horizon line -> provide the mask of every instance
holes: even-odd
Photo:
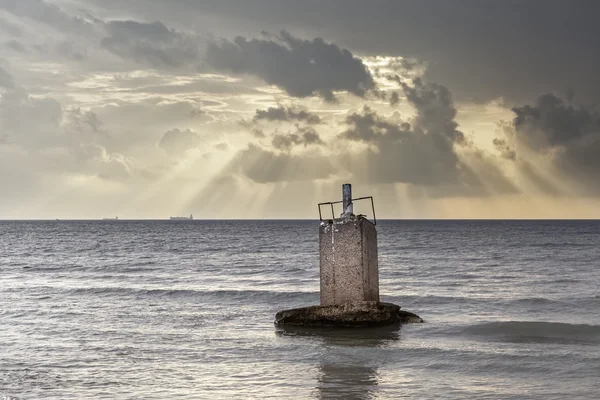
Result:
[[[119,217],[119,219],[102,217],[100,218],[0,218],[0,222],[33,222],[38,221],[42,222],[79,221],[101,221],[106,222],[139,221],[158,221],[181,222],[210,221],[327,221],[332,219],[326,218],[321,220],[318,218],[199,218],[179,220],[172,220],[168,218],[123,218]],[[378,218],[377,221],[599,221],[600,218],[562,218],[557,218]]]

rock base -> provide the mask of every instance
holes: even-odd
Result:
[[[415,323],[421,323],[425,321],[416,314],[402,310],[400,306],[390,303],[374,302],[364,301],[366,302],[321,306],[314,306],[281,311],[275,315],[275,325],[282,325],[315,327],[372,327],[396,324]]]

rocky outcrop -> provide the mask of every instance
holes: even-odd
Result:
[[[319,306],[314,306],[281,311],[275,315],[275,325],[285,325],[319,327],[370,327],[410,323],[421,323],[425,321],[416,314],[402,310],[400,306],[390,303],[374,302],[366,301],[364,302]]]

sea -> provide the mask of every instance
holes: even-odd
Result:
[[[62,221],[0,221],[0,399],[526,399],[600,399],[600,221],[517,221],[389,220],[377,221],[381,301],[396,303],[422,317],[426,323],[384,328],[352,329],[277,328],[273,317],[278,310],[319,304],[318,221],[251,220],[235,221]]]

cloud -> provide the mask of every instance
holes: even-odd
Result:
[[[56,99],[49,97],[33,97],[19,87],[3,95],[0,99],[0,126],[8,138],[8,142],[17,144],[26,148],[38,148],[58,146],[64,146],[66,142],[66,137],[61,127],[63,116],[63,107]]]
[[[190,149],[198,147],[198,145],[202,143],[201,137],[195,132],[189,129],[183,130],[177,129],[173,129],[166,132],[161,139],[158,146],[164,150],[172,154],[181,154]]]
[[[23,44],[16,40],[13,39],[6,42],[5,41],[5,46],[13,50],[20,52],[25,52],[25,48]]]
[[[278,37],[270,37],[266,39],[249,39],[239,36],[232,41],[225,40],[209,42],[206,55],[208,64],[215,68],[237,74],[247,74],[259,77],[269,84],[275,85],[283,89],[291,96],[302,98],[318,94],[328,100],[333,100],[335,91],[346,91],[361,97],[369,90],[376,88],[373,78],[363,62],[349,51],[318,38],[311,40],[303,40],[295,37],[283,30]]]
[[[198,66],[203,42],[196,34],[182,32],[166,26],[161,21],[147,22],[132,20],[109,20],[96,17],[91,11],[83,9],[74,10],[69,4],[56,4],[41,0],[0,0],[0,8],[17,17],[20,22],[25,22],[25,31],[29,37],[29,43],[47,58],[52,52],[77,62],[83,61],[90,57],[93,63],[85,66],[98,71],[100,65],[111,65],[111,69],[117,68],[122,69],[129,67],[122,64],[117,67],[112,57],[107,57],[106,51],[125,60],[130,60],[141,65],[159,69],[189,68],[195,70]],[[9,43],[13,49],[20,50],[19,43],[13,41]],[[40,44],[41,31],[44,36]]]
[[[324,143],[317,132],[311,127],[298,127],[297,133],[285,134],[277,134],[273,136],[272,143],[273,147],[279,150],[284,150],[289,151],[295,146],[302,145],[305,147],[309,145],[323,145]]]
[[[182,153],[201,147],[200,166],[217,175],[228,157],[243,147],[228,169],[245,191],[254,183],[349,179],[395,191],[399,186],[434,197],[475,196],[515,193],[503,170],[522,188],[553,196],[574,184],[577,194],[600,193],[599,122],[593,107],[574,105],[572,96],[548,95],[520,102],[506,136],[493,139],[494,120],[505,117],[517,96],[575,87],[579,102],[582,81],[588,90],[598,90],[594,74],[600,64],[590,38],[571,29],[561,33],[557,9],[562,9],[567,27],[579,19],[584,30],[595,33],[590,3],[571,9],[553,0],[508,6],[469,3],[472,7],[417,2],[380,8],[354,0],[300,3],[263,0],[205,2],[181,1],[0,0],[0,46],[11,60],[0,67],[0,151],[28,155],[34,174],[54,173],[70,185],[88,185],[91,191],[101,187],[117,187],[96,177],[122,181],[138,176],[140,165],[163,174]],[[261,27],[276,32],[283,27],[301,33],[254,36]],[[504,96],[492,107],[474,105],[471,101]],[[238,37],[233,40],[211,40],[207,50],[204,32],[211,32],[212,37]],[[522,19],[521,10],[530,10],[536,21]],[[479,137],[487,141],[486,151],[476,148]],[[489,28],[481,24],[481,15],[488,15]],[[532,23],[524,43],[523,28]],[[510,74],[498,65],[513,65]],[[436,75],[445,86],[431,82]],[[336,97],[341,103],[323,103]],[[288,95],[297,97],[291,105]],[[247,132],[239,124],[244,119]]]
[[[108,34],[101,42],[102,47],[116,55],[125,59],[129,59],[139,63],[148,65],[154,68],[173,68],[193,65],[198,62],[200,56],[198,43],[195,38],[167,27],[159,21],[148,23],[129,20],[124,21],[110,21],[105,23],[105,28]]]
[[[321,120],[319,116],[311,113],[306,109],[294,107],[286,107],[281,105],[277,107],[270,107],[265,110],[256,110],[256,114],[253,118],[254,121],[266,120],[271,121],[303,121],[309,124],[318,124]]]
[[[122,181],[131,178],[135,174],[134,162],[124,155],[108,149],[112,138],[104,131],[102,122],[96,113],[78,108],[64,109],[60,102],[50,97],[34,97],[21,88],[16,88],[0,98],[0,133],[0,140],[16,154],[22,154],[21,159],[27,159],[29,168],[37,174],[47,176],[51,179],[59,179],[69,174],[95,176],[108,180]]]
[[[244,175],[257,182],[278,182],[294,178],[289,174],[269,170],[284,168],[307,168],[305,162],[300,166],[295,157],[312,157],[309,162],[319,162],[327,172],[314,178],[323,179],[333,176],[352,176],[355,180],[372,184],[388,184],[401,183],[423,188],[428,195],[434,197],[463,196],[486,196],[499,193],[515,193],[516,189],[504,176],[502,172],[492,159],[469,143],[455,121],[456,110],[448,89],[440,85],[416,79],[409,84],[403,85],[404,94],[417,113],[411,121],[402,121],[397,112],[388,117],[383,116],[366,105],[361,111],[348,114],[342,122],[346,127],[327,148],[328,156],[321,155],[315,159],[314,154],[305,149],[312,145],[328,146],[311,126],[296,126],[297,132],[285,134],[275,133],[270,139],[271,150],[252,143],[240,156],[235,164]],[[282,106],[260,111],[255,117],[277,120],[290,120],[289,110]],[[255,127],[253,123],[247,122],[246,127]],[[302,153],[291,151],[302,147]],[[261,132],[261,139],[267,137]]]
[[[91,167],[92,171],[99,177],[103,179],[121,181],[129,179],[133,173],[133,162],[123,155],[118,153],[114,153],[109,152],[103,147],[96,144],[88,144],[82,146],[82,150],[87,154],[88,163]]]
[[[513,122],[514,130],[514,139],[529,152],[543,155],[552,162],[552,166],[561,174],[566,177],[566,181],[580,193],[600,195],[600,182],[598,178],[600,172],[600,115],[587,107],[574,105],[552,94],[547,94],[539,97],[535,105],[529,105],[512,108],[515,115]]]
[[[307,181],[321,179],[326,179],[333,175],[336,170],[329,159],[325,156],[318,153],[297,155],[289,153],[274,152],[254,144],[249,144],[247,148],[239,153],[232,161],[225,170],[225,175],[234,175],[238,174],[258,183],[269,183],[299,181]]]
[[[6,18],[2,15],[0,15],[0,30],[1,30],[7,34],[14,37],[19,37],[23,35],[23,31],[22,30],[18,25],[13,23]],[[2,8],[2,4],[0,1],[0,8]]]
[[[215,145],[214,146],[215,149],[221,151],[227,151],[229,149],[229,145],[227,143],[221,142],[222,143],[218,143]]]
[[[93,35],[94,29],[93,24],[82,18],[72,16],[67,13],[60,7],[54,4],[51,4],[43,0],[0,0],[0,8],[16,16],[29,18],[47,25],[58,31],[67,33],[78,36],[83,35]]]
[[[398,182],[416,185],[454,185],[458,183],[462,167],[458,157],[454,151],[452,142],[442,135],[433,132],[428,134],[420,126],[412,126],[409,122],[399,123],[388,120],[366,106],[360,113],[353,113],[346,118],[347,129],[342,133],[342,137],[352,141],[364,142],[372,146],[361,155],[356,157],[363,161],[354,160],[347,166],[358,176],[365,180],[375,183],[391,183]]]
[[[493,144],[496,149],[501,155],[504,158],[512,161],[516,160],[516,151],[508,145],[505,139],[494,138],[493,140]]]
[[[81,160],[85,160],[89,158],[89,153],[86,151],[85,146],[93,145],[99,147],[108,145],[112,138],[104,131],[103,124],[98,115],[91,111],[85,111],[78,108],[63,111],[63,117],[62,130],[66,138],[67,144],[70,148],[71,153]]]
[[[381,116],[367,106],[361,112],[348,115],[345,121],[348,127],[341,135],[342,138],[367,144],[368,148],[364,152],[344,157],[347,167],[355,176],[372,183],[403,183],[424,187],[429,195],[435,197],[458,196],[484,196],[494,193],[510,193],[516,190],[503,175],[497,166],[479,151],[469,145],[454,119],[456,112],[450,93],[445,87],[432,83],[425,83],[419,79],[414,79],[413,86],[403,85],[405,94],[417,113],[411,122],[393,120]],[[460,158],[457,151],[458,148],[463,149]],[[462,159],[466,157],[470,159],[470,164]],[[470,165],[476,167],[476,171]]]
[[[71,59],[75,61],[80,61],[84,60],[87,56],[85,48],[79,48],[74,42],[70,41],[62,41],[57,44],[56,48],[56,52],[60,55]]]
[[[574,107],[551,93],[539,97],[535,106],[515,107],[511,110],[515,113],[514,125],[521,139],[527,142],[530,147],[541,150],[546,148],[569,144],[579,141],[589,134],[595,135],[598,131],[599,117],[583,107]]]
[[[424,83],[422,79],[417,78],[413,80],[413,87],[403,82],[402,87],[410,104],[414,106],[417,112],[417,116],[414,123],[418,126],[429,132],[433,132],[445,136],[452,142],[460,144],[465,144],[465,137],[463,133],[457,129],[458,125],[455,120],[456,112],[450,92],[446,87],[435,83]]]
[[[460,8],[453,2],[434,0],[406,1],[386,1],[384,6],[374,6],[372,2],[361,0],[305,0],[301,2],[273,0],[227,0],[213,1],[131,0],[126,1],[106,0],[95,3],[113,13],[117,10],[126,10],[121,14],[128,15],[140,8],[148,18],[169,18],[188,21],[211,20],[211,32],[220,36],[230,36],[240,32],[255,32],[259,29],[277,31],[283,27],[296,32],[308,31],[365,56],[396,55],[424,60],[428,63],[427,80],[446,83],[457,101],[486,102],[503,96],[509,104],[533,102],[540,93],[572,87],[587,101],[600,95],[600,88],[595,77],[600,69],[600,54],[597,50],[597,39],[600,35],[600,25],[597,20],[600,10],[600,3],[595,0],[579,0],[576,7],[563,0],[543,0],[484,2],[477,0],[463,0]]]
[[[262,93],[251,87],[226,81],[220,77],[204,76],[194,76],[193,78],[183,79],[182,78],[170,80],[164,79],[164,81],[156,84],[139,86],[131,89],[132,92],[153,94],[160,95],[166,95],[194,93],[209,93],[229,95],[260,94]],[[178,80],[178,82],[172,82]]]
[[[15,87],[14,79],[13,79],[12,75],[8,73],[5,69],[0,66],[0,88],[11,89]]]

